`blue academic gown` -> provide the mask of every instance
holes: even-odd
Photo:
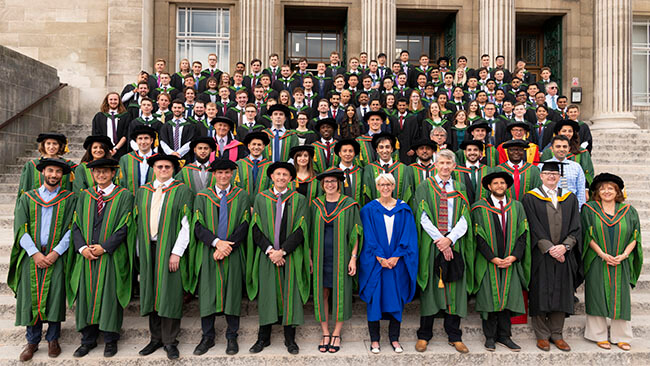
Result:
[[[417,233],[413,214],[409,206],[401,200],[397,200],[396,206],[391,210],[384,208],[376,199],[363,206],[360,212],[364,234],[363,246],[360,255],[359,280],[360,292],[360,298],[367,303],[367,321],[377,321],[381,319],[389,319],[389,314],[401,322],[404,305],[412,300],[415,292],[418,267],[418,250]],[[376,255],[383,258],[401,257],[394,269],[383,268],[376,259]],[[384,219],[384,214],[395,217],[390,245],[389,246]]]

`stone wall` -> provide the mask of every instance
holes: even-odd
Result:
[[[35,60],[5,47],[0,46],[0,84],[3,88],[0,98],[0,122],[4,122],[58,86],[59,80],[56,69]],[[73,121],[77,118],[78,100],[77,88],[64,88],[56,93],[25,115],[0,131],[0,167],[10,164],[14,164],[17,157],[24,155],[26,148],[33,148],[36,137],[39,133],[51,130],[57,125]],[[29,73],[23,72],[30,69]]]

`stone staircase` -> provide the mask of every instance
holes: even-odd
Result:
[[[441,321],[437,321],[434,328],[434,337],[426,353],[415,353],[416,331],[419,326],[419,303],[417,299],[407,305],[401,332],[401,339],[405,352],[401,356],[393,353],[388,342],[386,324],[382,324],[382,352],[379,356],[369,353],[369,339],[365,314],[365,303],[354,297],[353,318],[344,325],[342,350],[336,354],[320,354],[316,346],[320,339],[320,325],[314,321],[312,301],[305,305],[305,324],[297,329],[297,341],[301,348],[299,356],[291,356],[286,352],[280,327],[275,327],[271,346],[258,355],[248,354],[248,348],[257,340],[257,319],[256,302],[244,301],[239,339],[240,351],[236,356],[225,356],[225,320],[217,318],[217,345],[204,356],[193,356],[192,351],[201,338],[200,322],[197,300],[192,302],[186,307],[179,338],[181,357],[177,364],[213,363],[246,365],[292,363],[298,365],[324,365],[381,364],[405,365],[424,364],[480,364],[493,365],[534,363],[544,365],[558,364],[623,365],[647,364],[650,357],[650,260],[646,260],[643,273],[632,295],[633,330],[636,338],[632,343],[632,351],[624,352],[615,347],[609,351],[604,351],[584,339],[584,293],[582,287],[577,291],[580,301],[576,309],[577,314],[567,319],[564,334],[573,351],[566,354],[554,348],[548,354],[535,348],[535,338],[530,325],[513,325],[513,338],[524,348],[519,354],[500,348],[494,353],[484,351],[480,317],[474,312],[462,321],[463,339],[471,351],[463,356],[448,346]],[[650,131],[594,133],[594,164],[597,172],[607,171],[621,175],[625,181],[629,201],[638,209],[642,222],[643,237],[650,238],[650,188],[650,156],[646,156],[650,142]],[[13,237],[13,210],[20,171],[26,161],[36,156],[33,151],[29,151],[0,175],[0,365],[20,364],[17,358],[25,343],[24,328],[14,326],[15,312],[15,300],[6,283],[9,258]],[[113,358],[104,360],[102,344],[83,359],[73,359],[72,354],[79,344],[80,334],[74,330],[74,311],[68,310],[67,320],[63,325],[61,341],[63,352],[57,359],[48,359],[44,340],[32,363],[46,365],[156,365],[169,362],[161,349],[149,357],[140,357],[137,353],[149,340],[147,319],[139,316],[139,303],[133,300],[126,310],[118,354]],[[70,153],[65,157],[78,161],[83,153],[81,145],[90,128],[85,124],[74,124],[58,129],[68,136],[70,143]],[[650,259],[650,246],[646,245],[645,256]]]

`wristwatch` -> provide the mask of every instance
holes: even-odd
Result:
[[[568,245],[564,245],[567,252],[568,251],[570,250],[570,246]]]

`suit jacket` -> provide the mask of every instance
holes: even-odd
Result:
[[[182,153],[181,159],[190,160],[192,153],[189,149],[189,144],[196,134],[197,125],[191,123],[188,121],[183,127],[181,134],[181,138],[180,142],[181,148],[179,149]],[[164,151],[168,148],[173,150],[174,146],[174,130],[175,126],[172,119],[161,127],[160,136],[161,147],[166,154],[170,154],[170,151]],[[182,150],[188,150],[186,152]]]

